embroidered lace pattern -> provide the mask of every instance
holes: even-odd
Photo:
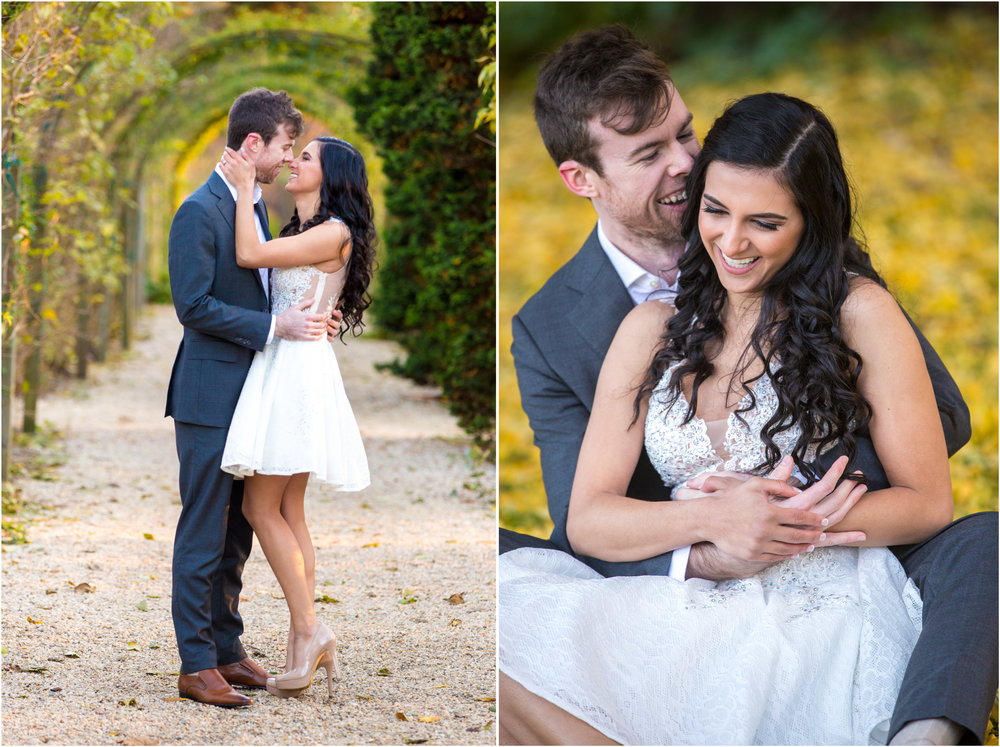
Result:
[[[714,449],[704,420],[696,416],[684,424],[689,402],[681,391],[672,403],[668,389],[669,378],[679,362],[669,367],[652,393],[645,423],[645,444],[651,460],[666,485],[673,486],[707,471],[729,470],[747,473],[759,466],[766,459],[766,451],[760,436],[765,424],[777,409],[777,397],[769,377],[763,376],[754,383],[752,390],[756,403],[754,408],[742,413],[732,412],[728,418],[723,451],[731,456],[725,460]],[[782,455],[790,452],[802,432],[796,425],[775,435],[774,440]],[[740,410],[749,406],[751,397],[747,393],[736,409]],[[807,461],[814,459],[815,449],[807,451]]]

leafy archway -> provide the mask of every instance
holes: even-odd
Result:
[[[167,227],[180,196],[178,169],[207,132],[219,126],[236,95],[257,85],[289,91],[311,117],[355,137],[363,153],[373,149],[358,136],[344,92],[364,73],[369,9],[364,3],[297,4],[217,4],[5,3],[3,7],[4,73],[3,339],[4,445],[9,446],[11,404],[15,388],[24,392],[23,431],[35,430],[35,405],[46,371],[85,377],[88,359],[102,359],[111,341],[129,346],[135,314],[143,299],[149,258],[165,255]]]

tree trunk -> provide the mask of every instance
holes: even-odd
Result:
[[[16,289],[18,262],[20,251],[18,240],[14,233],[14,227],[19,224],[20,210],[20,162],[9,158],[6,152],[3,156],[4,174],[4,192],[2,226],[2,244],[4,248],[2,267],[2,287],[5,300],[4,311],[8,310],[11,299]],[[16,344],[19,320],[12,319],[3,325],[2,344],[2,382],[0,386],[0,413],[2,417],[2,478],[5,482],[9,475],[13,437],[13,409],[16,378]]]
[[[89,335],[91,302],[90,293],[90,285],[85,274],[81,271],[78,276],[77,287],[77,320],[75,347],[76,363],[76,378],[83,380],[87,378],[87,371],[90,352],[90,339]]]
[[[32,167],[31,191],[28,208],[34,215],[33,223],[35,229],[27,259],[29,267],[28,282],[29,315],[26,321],[26,338],[32,346],[26,362],[24,384],[24,407],[22,431],[29,434],[36,432],[37,420],[37,401],[41,383],[41,368],[42,346],[45,326],[42,314],[47,285],[46,259],[41,248],[45,237],[46,221],[43,212],[42,200],[47,184],[47,169],[43,166]]]

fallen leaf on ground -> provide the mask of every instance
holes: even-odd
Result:
[[[377,543],[370,543],[362,545],[362,549],[363,548],[379,547],[379,543],[375,542]]]
[[[447,601],[451,604],[463,604],[467,601],[464,598],[464,592],[460,593],[456,593],[447,598]]]
[[[406,713],[400,712],[396,712],[395,716],[397,720],[408,721],[408,719],[405,714]]]
[[[139,702],[134,698],[130,698],[128,699],[123,699],[118,701],[118,704],[123,706],[130,707],[137,707]]]
[[[325,594],[321,596],[314,599],[314,602],[325,603],[338,603],[341,601]]]
[[[185,701],[190,699],[181,697],[174,696],[170,697],[167,697],[162,700],[169,702],[180,702]]]
[[[129,641],[126,645],[126,650],[131,650],[138,651],[139,647],[138,643],[134,641]]]
[[[145,599],[142,599],[136,606],[137,609],[144,612],[148,611],[147,603]]]
[[[27,620],[29,623],[36,624],[42,624],[42,621],[40,620],[33,619],[32,617],[28,616],[27,615]]]
[[[377,676],[389,676],[390,672],[387,668],[381,668],[376,672]]]
[[[143,533],[143,535],[144,539],[149,540],[153,540],[155,539],[153,534],[149,533]]]
[[[81,593],[92,593],[95,589],[88,583],[84,582],[79,584],[74,587],[74,591]]]
[[[419,717],[417,721],[427,723],[440,721],[440,717],[432,716],[426,716],[422,717]]]

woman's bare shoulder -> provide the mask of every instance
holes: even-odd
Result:
[[[846,322],[860,322],[878,318],[882,314],[901,314],[896,301],[890,291],[871,279],[859,276],[853,276],[850,280],[848,293],[842,306],[842,315]]]
[[[632,309],[625,317],[619,329],[627,328],[632,334],[639,334],[645,332],[653,332],[660,334],[669,320],[676,312],[672,303],[664,300],[654,300],[641,303]]]

